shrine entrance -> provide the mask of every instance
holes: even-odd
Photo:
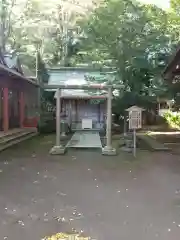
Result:
[[[92,133],[91,131],[82,133],[77,133],[77,130],[74,134],[68,146],[88,148],[95,146],[96,147],[101,147],[102,149],[102,154],[105,155],[116,155],[116,150],[112,146],[111,134],[112,122],[112,90],[114,89],[113,85],[99,84],[95,84],[73,85],[68,85],[60,84],[58,85],[43,85],[44,89],[57,89],[56,94],[56,143],[54,147],[50,150],[50,154],[57,155],[61,155],[65,153],[66,149],[67,146],[63,146],[61,143],[61,98],[62,96],[61,89],[77,89],[90,90],[88,89],[95,90],[107,90],[107,104],[106,137],[106,143],[105,147],[102,148],[100,139],[99,132]],[[115,88],[119,88],[121,87],[115,86]]]

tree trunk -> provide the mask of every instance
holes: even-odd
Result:
[[[5,0],[1,0],[1,6],[0,15],[1,13],[0,18],[0,46],[2,53],[5,53],[5,26],[6,12],[6,8],[5,6],[6,2]]]

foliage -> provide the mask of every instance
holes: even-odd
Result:
[[[165,11],[153,5],[144,5],[132,0],[112,0],[96,1],[96,6],[91,3],[90,7],[83,7],[84,0],[79,0],[79,6],[75,3],[70,4],[68,0],[61,1],[55,0],[48,2],[40,0],[32,0],[15,2],[14,0],[0,0],[2,4],[1,11],[1,46],[5,45],[7,50],[11,50],[15,49],[19,54],[22,62],[31,69],[35,69],[36,51],[38,47],[41,55],[46,64],[55,66],[56,65],[75,66],[78,64],[82,64],[106,66],[111,66],[116,68],[117,76],[113,81],[124,86],[113,104],[114,109],[118,114],[120,109],[135,103],[141,104],[146,107],[153,106],[156,97],[166,96],[167,98],[176,97],[180,88],[165,85],[161,77],[162,72],[169,60],[169,57],[175,49],[180,39],[179,31],[180,19],[180,4],[179,0],[171,0],[171,7],[169,11]],[[45,69],[45,65],[40,58],[39,65],[39,77],[48,80],[48,75]]]
[[[169,126],[173,128],[177,128],[180,129],[180,113],[178,112],[167,111],[164,115],[164,117]]]
[[[39,119],[38,126],[38,132],[41,133],[51,133],[56,131],[56,122],[54,117],[53,119],[52,113],[48,112],[49,113],[43,113],[40,120]]]
[[[1,51],[4,53],[6,50],[6,43],[8,40],[12,35],[13,18],[15,17],[13,10],[14,10],[15,6],[15,0],[0,0],[0,35],[0,43]]]
[[[124,88],[119,93],[119,97],[116,97],[113,106],[113,110],[118,114],[127,106],[138,103],[146,108],[150,106],[154,109],[156,100],[161,97],[169,99],[174,98],[178,100],[177,94],[180,89],[165,83],[161,76],[161,74],[168,62],[170,56],[175,49],[179,40],[179,23],[178,0],[173,0],[174,4],[170,11],[166,12],[152,5],[143,5],[133,1],[126,1],[108,0],[95,10],[82,25],[86,37],[83,42],[83,44],[86,60],[88,55],[89,61],[93,60],[105,65],[117,66],[116,67],[119,76],[115,78],[115,83],[123,84]]]
[[[70,239],[85,240],[90,240],[90,237],[83,236],[82,234],[72,233],[69,234],[61,232],[60,233],[56,233],[56,234],[49,237],[45,237],[45,238],[41,240],[63,240],[61,239],[66,240]]]
[[[125,92],[122,97],[119,97],[115,98],[115,101],[113,101],[113,112],[119,116],[124,116],[125,112],[125,110],[131,106],[136,105],[140,107],[144,108],[148,110],[153,110],[155,111],[157,106],[156,101],[156,97],[142,96],[134,92]]]
[[[38,76],[37,76],[40,83],[48,83],[49,77],[49,75],[46,67],[44,62],[41,57],[40,53],[38,51],[37,56],[37,61],[38,65],[37,68],[38,72]]]
[[[149,89],[154,87],[154,79],[160,78],[160,73],[165,64],[159,66],[165,58],[165,55],[167,51],[169,40],[165,33],[166,29],[167,18],[166,13],[156,7],[150,6],[143,6],[136,2],[117,0],[109,0],[96,9],[94,13],[90,17],[88,23],[85,27],[87,37],[85,41],[86,43],[91,42],[92,49],[96,49],[97,53],[103,52],[107,59],[111,59],[111,64],[115,65],[119,74],[119,78],[116,82],[124,84],[126,91],[132,91],[140,94],[149,95]]]
[[[78,42],[77,40],[80,33],[80,29],[76,22],[84,15],[82,14],[88,10],[83,8],[83,12],[81,7],[74,4],[70,4],[69,1],[62,1],[54,0],[47,2],[40,0],[29,0],[27,1],[23,0],[15,3],[15,9],[13,12],[13,17],[10,25],[11,27],[11,34],[6,41],[6,46],[8,46],[8,49],[16,49],[17,52],[20,53],[22,60],[26,62],[30,68],[35,68],[35,54],[37,46],[37,43],[41,45],[41,54],[45,60],[49,65],[58,65],[56,64],[68,65],[71,61],[73,57],[76,53],[78,48]],[[6,2],[14,1],[15,0],[0,0]],[[84,0],[79,0],[79,3],[82,4]],[[5,9],[1,10],[5,13]]]

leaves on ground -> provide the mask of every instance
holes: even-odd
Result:
[[[91,239],[89,237],[85,237],[80,234],[76,234],[72,233],[74,234],[69,234],[61,232],[59,233],[54,234],[56,235],[48,236],[41,240],[68,240],[66,239],[71,240],[87,240]]]

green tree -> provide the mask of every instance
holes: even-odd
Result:
[[[37,56],[37,63],[38,61],[37,70],[38,76],[37,76],[40,83],[48,83],[49,77],[49,75],[45,64],[41,57],[40,53],[38,53]]]
[[[115,66],[118,74],[116,78],[114,79],[115,83],[123,84],[124,88],[116,99],[113,105],[115,112],[123,110],[122,111],[130,105],[135,104],[143,105],[148,108],[154,106],[154,102],[156,98],[167,94],[167,89],[161,77],[161,74],[168,60],[168,58],[172,50],[172,37],[169,25],[169,13],[168,13],[157,7],[152,5],[142,5],[135,1],[109,0],[105,2],[92,13],[82,25],[86,37],[83,42],[84,48],[86,55],[97,61],[105,65]]]
[[[6,52],[6,50],[9,38],[12,36],[13,26],[13,20],[14,15],[13,11],[15,7],[15,0],[0,0],[0,44],[1,50],[2,52]]]
[[[87,38],[87,43],[91,42],[92,49],[96,49],[97,54],[100,52],[116,66],[119,74],[119,81],[125,85],[125,89],[129,89],[131,91],[142,91],[144,86],[149,87],[153,84],[151,80],[153,76],[158,73],[159,67],[157,67],[158,55],[159,52],[165,53],[169,40],[165,33],[166,31],[167,17],[165,12],[153,6],[143,6],[137,3],[137,2],[117,0],[108,0],[100,7],[96,9],[89,19],[88,23],[85,27]]]

